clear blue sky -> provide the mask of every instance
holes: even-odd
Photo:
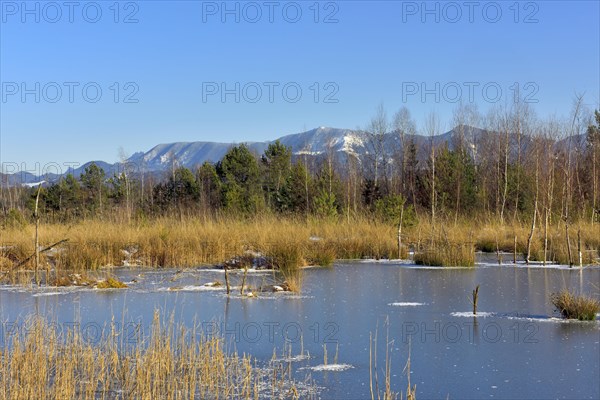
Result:
[[[96,159],[116,162],[120,146],[128,153],[147,150],[156,144],[177,141],[260,141],[321,126],[345,128],[364,127],[382,102],[390,115],[406,104],[419,124],[431,110],[439,113],[443,128],[449,128],[457,87],[461,87],[463,101],[469,102],[469,84],[481,112],[487,110],[495,96],[495,87],[503,90],[499,103],[511,102],[515,83],[534,101],[538,116],[569,114],[574,94],[583,92],[589,108],[598,108],[600,63],[599,1],[577,1],[503,2],[476,2],[471,10],[465,3],[427,2],[428,14],[422,2],[370,1],[309,2],[227,2],[227,8],[240,11],[223,15],[223,2],[177,1],[143,1],[137,2],[81,1],[72,9],[64,2],[26,2],[1,1],[0,78],[2,84],[0,161],[23,163],[78,162]],[[220,83],[235,91],[236,81],[240,84],[238,104],[230,92],[222,103]],[[421,82],[433,90],[439,81],[439,103],[431,93],[421,100]],[[294,98],[298,87],[303,91],[297,102],[286,101],[282,88],[287,84],[287,98]],[[261,87],[262,95],[256,103],[256,87]],[[98,86],[103,93],[93,104]],[[482,89],[487,83],[487,98]],[[270,100],[269,84],[274,92]]]

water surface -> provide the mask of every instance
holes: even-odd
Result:
[[[0,289],[0,316],[3,323],[1,340],[22,316],[40,314],[63,326],[77,326],[91,341],[112,321],[125,326],[128,338],[135,342],[141,333],[147,335],[156,308],[189,326],[196,324],[207,334],[219,333],[226,336],[229,348],[248,353],[265,362],[272,358],[275,349],[278,358],[289,358],[294,368],[294,378],[303,381],[309,374],[320,388],[320,398],[359,399],[370,398],[369,379],[369,342],[377,330],[379,383],[383,382],[386,337],[389,344],[394,390],[406,390],[407,376],[402,372],[411,347],[411,383],[417,385],[417,398],[504,399],[546,398],[595,399],[600,398],[600,322],[566,322],[558,319],[549,300],[550,294],[565,288],[599,297],[600,268],[569,269],[563,266],[542,267],[498,266],[491,260],[472,268],[446,268],[422,267],[400,262],[337,262],[333,268],[311,268],[304,270],[301,294],[258,293],[255,299],[236,294],[227,297],[223,288],[203,287],[206,282],[223,281],[223,271],[194,269],[181,271],[169,270],[117,269],[114,273],[131,285],[125,290],[102,290],[71,288],[24,288],[5,286]],[[272,273],[264,270],[249,273],[249,284],[254,287],[276,283]],[[479,317],[472,317],[470,294],[480,284]],[[241,274],[231,278],[234,283],[241,282]]]

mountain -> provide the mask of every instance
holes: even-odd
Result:
[[[230,143],[208,142],[176,142],[174,143],[160,144],[145,153],[137,153],[130,157],[126,162],[149,171],[161,171],[169,169],[174,161],[178,165],[190,168],[200,165],[205,162],[215,162],[220,161],[234,144]],[[305,132],[284,136],[278,139],[283,144],[292,149],[293,154],[297,155],[304,154],[315,155],[324,154],[331,145],[334,151],[352,151],[352,145],[356,144],[360,146],[359,132],[348,130],[322,127]],[[257,155],[262,155],[272,141],[264,142],[245,142],[249,149]]]
[[[305,155],[316,156],[332,153],[342,157],[352,154],[360,159],[374,151],[372,141],[366,133],[358,130],[342,129],[326,127],[320,127],[308,131],[284,136],[277,139],[285,146],[291,148],[293,155],[298,156]],[[170,169],[173,162],[181,166],[192,168],[200,165],[206,161],[213,162],[219,161],[234,144],[213,142],[175,142],[177,143],[160,144],[145,153],[136,153],[126,161],[146,171],[162,171]],[[450,149],[454,147],[454,138],[461,132],[467,145],[472,145],[486,131],[471,127],[459,127],[440,135],[434,136],[433,140],[436,145],[448,143]],[[381,148],[390,155],[401,148],[400,135],[395,132],[391,132],[383,135]],[[430,137],[419,135],[406,135],[405,142],[412,139],[418,149],[426,148],[430,142]],[[261,155],[273,141],[264,142],[247,142],[249,149],[257,155]]]
[[[324,127],[320,127],[308,131],[284,136],[278,139],[283,145],[290,147],[295,157],[301,156],[316,157],[334,154],[341,163],[350,155],[357,158],[360,162],[382,151],[390,158],[402,150],[402,141],[400,135],[396,132],[387,133],[376,139],[362,131]],[[229,143],[198,141],[200,142],[180,142],[160,144],[145,152],[135,153],[124,162],[112,164],[101,161],[94,161],[95,164],[104,169],[107,177],[124,170],[125,164],[131,170],[159,175],[176,165],[193,169],[205,162],[219,162],[230,148],[236,144]],[[482,143],[492,143],[499,138],[500,134],[469,126],[458,126],[451,130],[432,137],[414,134],[404,136],[404,144],[413,141],[417,150],[417,160],[422,161],[427,160],[431,141],[437,146],[445,144],[452,150],[460,140],[475,158]],[[41,181],[52,183],[61,177],[55,174],[47,174],[43,176],[37,176],[29,172],[24,171],[11,174],[0,174],[1,185],[34,185]],[[259,157],[273,141],[247,142],[248,148]],[[88,162],[78,168],[64,172],[79,177],[92,162]],[[522,149],[531,142],[527,138],[522,141]],[[567,138],[556,144],[565,146]],[[578,136],[574,142],[582,142]]]

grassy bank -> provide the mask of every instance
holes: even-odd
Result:
[[[89,271],[108,266],[135,265],[154,267],[189,267],[207,264],[217,264],[250,250],[271,256],[280,263],[283,269],[305,265],[330,265],[334,259],[398,258],[397,226],[366,219],[347,221],[284,219],[272,217],[261,217],[252,219],[219,218],[206,220],[191,218],[183,219],[167,218],[129,224],[96,220],[90,220],[72,224],[41,224],[38,242],[42,248],[65,239],[69,240],[40,255],[40,269],[52,271],[56,274]],[[441,221],[436,224],[436,233],[443,225],[444,239],[432,241],[432,227],[425,221],[403,229],[401,256],[406,257],[409,246],[426,255],[425,263],[432,265],[452,265],[464,259],[471,265],[473,249],[487,251],[516,251],[521,254],[525,252],[529,230],[527,225],[501,225],[483,221],[462,221],[445,224]],[[35,228],[30,226],[7,228],[0,230],[0,279],[10,273],[15,274],[15,266],[32,255]],[[573,225],[570,234],[572,260],[577,263],[578,229],[584,264],[595,262],[600,248],[600,225]],[[567,263],[567,248],[563,224],[553,224],[548,231],[546,260]],[[542,232],[538,229],[532,241],[531,250],[532,260],[543,260],[544,242]],[[18,268],[30,270],[34,267],[32,260]]]

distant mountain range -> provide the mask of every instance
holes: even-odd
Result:
[[[123,163],[110,164],[103,161],[90,161],[61,175],[51,174],[40,176],[24,171],[11,174],[0,174],[1,183],[5,186],[23,185],[32,186],[42,182],[53,183],[69,172],[78,178],[92,162],[105,170],[107,178],[123,170],[125,163],[135,171],[151,174],[162,174],[171,169],[173,165],[193,168],[205,162],[219,162],[231,147],[236,144],[199,141],[197,142],[176,142],[157,145],[148,151],[135,153]],[[351,155],[362,161],[373,153],[372,142],[364,131],[324,127],[320,127],[308,131],[276,138],[285,146],[290,147],[294,156],[318,157],[328,154],[335,154],[339,161]],[[478,144],[489,135],[497,136],[498,134],[474,127],[466,126],[460,126],[432,138],[437,147],[445,142],[451,150],[460,134],[463,142],[476,156]],[[405,143],[412,139],[417,149],[417,158],[421,161],[426,159],[431,138],[423,135],[405,135]],[[389,154],[401,150],[400,135],[394,132],[384,134],[379,147]],[[274,140],[263,142],[245,142],[250,150],[260,156]],[[575,143],[581,143],[584,138],[577,137]],[[564,139],[556,144],[562,145],[568,139]],[[527,146],[527,139],[521,144]]]

